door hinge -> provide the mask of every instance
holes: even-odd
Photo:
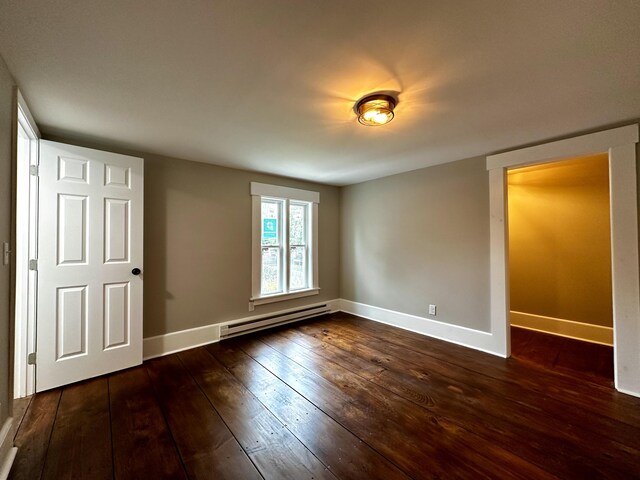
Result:
[[[10,244],[7,242],[3,242],[2,248],[3,252],[3,265],[8,265],[10,262],[10,253],[11,255]]]
[[[28,354],[27,360],[27,364],[30,365],[35,365],[36,363],[36,352],[35,352]]]
[[[29,270],[36,271],[37,271],[38,267],[37,263],[37,259],[31,259],[33,260],[29,260]]]
[[[39,174],[39,166],[37,165],[30,165],[29,170],[30,175],[34,176],[38,176]]]

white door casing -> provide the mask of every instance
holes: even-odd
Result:
[[[37,258],[37,218],[38,176],[31,174],[31,170],[38,167],[40,133],[19,90],[16,90],[18,112],[17,125],[18,136],[16,147],[16,239],[15,258],[16,266],[14,367],[14,399],[35,394],[35,367],[27,363],[28,354],[36,351],[35,338],[35,328],[37,288],[37,272],[29,270],[29,258]]]
[[[489,171],[491,202],[491,225],[490,229],[491,245],[491,316],[492,334],[498,341],[497,348],[506,356],[510,356],[509,332],[508,249],[508,233],[505,177],[507,169],[543,163],[580,156],[607,152],[609,157],[609,172],[611,227],[613,313],[614,333],[614,360],[615,386],[619,391],[640,397],[640,257],[637,194],[637,170],[636,145],[640,139],[639,124],[634,124],[494,155],[487,156],[487,167]]]
[[[36,391],[41,391],[137,365],[142,363],[142,313],[143,277],[132,273],[133,268],[143,268],[143,159],[41,140],[40,149],[39,247],[38,270]]]

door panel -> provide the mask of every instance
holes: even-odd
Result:
[[[143,275],[134,276],[131,272],[134,267],[142,269],[143,213],[143,159],[45,141],[41,141],[40,165],[38,292],[36,390],[40,391],[140,364],[142,360],[142,309]]]
[[[88,234],[87,221],[87,206],[88,200],[87,196],[81,195],[58,194],[58,199],[58,265],[79,264],[85,264],[87,260],[87,238]]]
[[[80,355],[86,354],[86,345],[87,301],[86,297],[87,289],[87,285],[82,286],[59,288],[57,290],[57,304],[56,327],[57,349],[56,359],[58,360]]]
[[[88,184],[88,162],[83,159],[66,158],[61,156],[58,159],[58,178],[60,181],[64,181]]]
[[[116,186],[126,188],[130,188],[130,184],[129,180],[130,174],[130,168],[128,168],[116,165],[111,165],[107,164],[105,167],[105,186]]]
[[[107,349],[122,346],[128,344],[129,319],[130,315],[129,292],[129,282],[109,284],[104,286],[104,323],[105,339],[104,348]]]
[[[125,199],[119,199],[105,198],[105,237],[104,241],[105,249],[105,263],[126,262],[129,260],[129,209],[130,201]]]

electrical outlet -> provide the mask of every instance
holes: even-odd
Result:
[[[436,305],[430,303],[428,311],[429,315],[436,316]]]
[[[250,301],[249,304],[249,308],[248,308],[250,312],[253,311],[254,311],[254,302]]]

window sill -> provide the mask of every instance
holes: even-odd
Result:
[[[315,295],[319,294],[320,288],[312,288],[310,289],[303,290],[287,293],[270,295],[257,297],[253,297],[249,300],[255,305],[259,305],[294,299],[309,296]]]

